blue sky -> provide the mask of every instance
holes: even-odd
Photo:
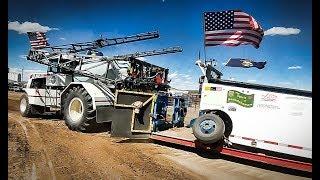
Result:
[[[232,79],[240,81],[311,90],[312,88],[312,20],[311,1],[277,1],[267,0],[255,1],[235,0],[231,1],[203,0],[186,1],[178,0],[140,0],[134,1],[124,0],[99,2],[89,1],[50,1],[46,3],[38,1],[23,1],[10,0],[8,12],[8,64],[10,68],[24,68],[27,72],[36,71],[45,71],[46,67],[26,60],[25,56],[30,48],[27,36],[23,33],[28,21],[30,26],[39,26],[47,28],[47,36],[51,45],[56,45],[75,42],[90,41],[100,37],[117,37],[150,31],[159,30],[161,38],[117,46],[107,47],[102,49],[105,55],[115,55],[163,48],[173,46],[181,46],[184,52],[168,55],[148,57],[146,61],[169,68],[173,87],[184,89],[198,89],[198,78],[201,74],[200,70],[194,63],[200,50],[203,59],[203,12],[239,9],[253,16],[260,24],[266,33],[258,49],[250,45],[245,45],[234,47],[221,46],[207,47],[206,52],[207,59],[212,58],[217,60],[218,68],[222,70],[225,79]],[[254,68],[247,69],[227,67],[222,66],[229,58],[247,58],[257,61],[267,61],[266,67],[261,70]]]

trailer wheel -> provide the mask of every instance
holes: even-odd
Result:
[[[32,108],[33,108],[31,104],[29,104],[29,102],[27,94],[23,94],[20,99],[20,112],[23,117],[31,117],[33,115],[32,112]]]
[[[65,122],[69,129],[77,131],[86,132],[94,131],[94,128],[96,128],[96,114],[94,108],[93,110],[92,98],[84,88],[76,87],[72,87],[74,88],[70,89],[63,104],[63,111]]]
[[[225,129],[225,125],[222,119],[218,116],[214,114],[205,114],[196,119],[192,127],[193,129],[193,133],[197,139],[203,143],[208,144],[216,143],[217,142],[222,139]]]

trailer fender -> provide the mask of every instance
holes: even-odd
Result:
[[[76,86],[82,87],[88,92],[92,99],[93,105],[93,109],[96,110],[97,106],[108,106],[113,105],[114,99],[112,96],[105,93],[101,90],[95,85],[91,83],[85,82],[72,82],[63,90],[61,94],[61,98],[62,100],[66,98],[66,95],[68,91],[72,88]],[[63,104],[63,101],[62,102]]]

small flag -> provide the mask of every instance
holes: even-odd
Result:
[[[256,62],[251,60],[245,59],[235,58],[231,58],[226,64],[225,66],[234,67],[241,67],[246,68],[255,67],[259,69],[263,69],[265,67],[266,61],[262,62]]]
[[[252,44],[255,48],[259,48],[260,43],[264,34],[263,30],[256,20],[251,16],[246,13],[239,10],[228,10],[230,11],[212,12],[208,12],[204,13],[205,42],[205,46],[212,46],[221,45],[232,46],[236,46],[244,44]]]
[[[29,40],[32,48],[38,49],[43,48],[49,46],[49,42],[48,44],[46,36],[44,32],[28,32],[27,35],[28,33]]]

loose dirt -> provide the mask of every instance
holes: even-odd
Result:
[[[103,133],[89,134],[75,132],[71,131],[67,128],[62,120],[56,119],[26,118],[21,117],[19,111],[19,99],[22,94],[9,92],[8,107],[8,133],[9,145],[8,150],[9,156],[8,175],[9,179],[106,179],[201,179],[201,176],[192,173],[188,170],[184,170],[181,166],[169,160],[157,155],[163,152],[153,144],[145,143],[122,143],[121,139],[112,139],[107,132]]]
[[[65,125],[63,120],[58,119],[36,118],[25,118],[20,115],[19,110],[19,101],[21,93],[8,92],[8,98],[8,175],[9,179],[210,179],[219,177],[222,179],[239,179],[238,176],[242,179],[271,179],[301,179],[301,177],[294,176],[252,167],[251,166],[241,165],[241,171],[236,171],[237,163],[235,163],[220,159],[204,159],[206,163],[202,163],[196,159],[200,158],[197,154],[150,143],[138,143],[124,141],[120,139],[111,138],[108,132],[87,134],[71,131]],[[230,173],[228,169],[229,164],[232,164],[234,172]],[[223,163],[223,168],[218,165]]]

